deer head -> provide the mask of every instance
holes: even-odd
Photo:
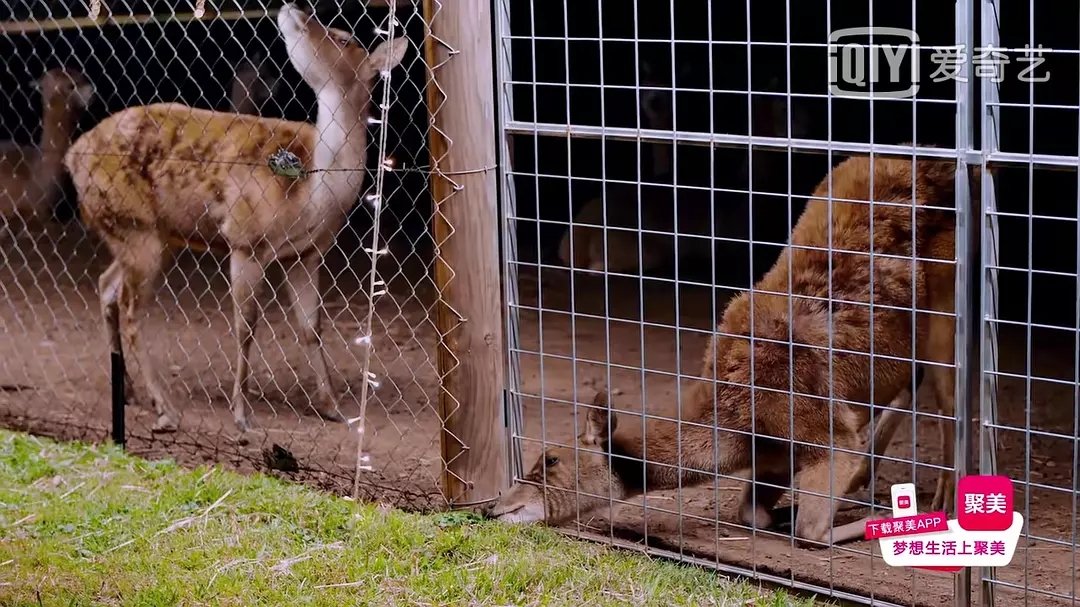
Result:
[[[788,97],[781,94],[757,95],[753,100],[751,107],[751,135],[761,137],[788,138]],[[753,152],[754,178],[755,183],[762,183],[766,180],[778,178],[777,172],[783,170],[778,166],[780,150],[766,151],[762,150]],[[791,138],[797,139],[807,137],[809,130],[809,121],[805,109],[801,105],[791,104]],[[772,93],[782,93],[779,78],[772,77],[765,92]],[[739,170],[742,181],[747,183],[750,169],[745,160]]]
[[[642,59],[640,63],[640,82],[642,87],[639,96],[641,114],[639,118],[643,128],[670,131],[674,129],[674,100],[677,79],[673,78],[671,70],[663,67],[655,60]],[[655,179],[671,177],[672,171],[672,144],[661,144],[653,143],[648,146],[651,157],[651,177]],[[677,75],[681,78],[687,77],[691,71],[688,65],[680,64],[677,68]]]
[[[326,27],[317,21],[312,14],[297,7],[295,3],[288,3],[281,8],[278,14],[279,29],[286,45],[291,63],[307,84],[320,95],[333,92],[341,94],[343,99],[357,83],[369,86],[382,71],[389,70],[398,65],[404,57],[408,42],[405,37],[398,37],[392,43],[384,42],[369,52],[350,34],[339,29]]]
[[[619,475],[612,470],[609,456],[611,445],[609,438],[614,433],[617,423],[608,406],[606,392],[601,391],[596,397],[586,416],[585,430],[577,437],[577,448],[557,446],[547,448],[524,478],[496,501],[488,515],[505,522],[518,523],[545,522],[550,525],[558,525],[574,519],[578,516],[610,505],[612,499],[624,499],[628,494]],[[635,470],[641,470],[639,461]]]
[[[41,92],[43,103],[47,105],[58,102],[66,104],[70,108],[84,109],[92,102],[95,92],[95,86],[78,70],[67,68],[55,68],[45,73],[40,80],[35,83],[34,87]]]

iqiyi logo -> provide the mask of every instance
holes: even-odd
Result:
[[[834,95],[844,97],[910,98],[919,91],[919,79],[918,34],[912,30],[888,27],[857,27],[837,30],[829,34],[828,49],[830,93]]]

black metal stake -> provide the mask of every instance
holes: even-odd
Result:
[[[114,443],[123,447],[125,443],[125,407],[126,403],[125,392],[125,366],[122,352],[111,352],[111,383],[112,421],[112,438]]]

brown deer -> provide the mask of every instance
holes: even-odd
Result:
[[[263,51],[256,51],[251,55],[242,57],[237,63],[231,83],[228,101],[230,112],[242,114],[260,115],[262,106],[275,95],[280,87],[281,75]]]
[[[635,494],[707,482],[716,476],[754,468],[754,481],[743,491],[740,520],[758,528],[769,527],[773,509],[792,473],[802,473],[794,530],[800,545],[847,542],[863,536],[865,519],[833,528],[836,503],[832,496],[851,493],[865,474],[865,447],[859,436],[869,417],[868,403],[880,406],[910,398],[913,353],[933,386],[938,407],[946,417],[954,412],[954,317],[954,194],[955,165],[950,161],[883,158],[854,157],[843,162],[831,172],[833,203],[828,203],[829,177],[821,182],[793,230],[789,246],[750,294],[742,293],[730,302],[704,356],[701,377],[717,381],[695,380],[689,390],[681,429],[673,422],[649,419],[642,437],[637,424],[619,433],[604,392],[598,394],[577,442],[582,449],[549,447],[524,479],[496,502],[489,514],[507,521],[544,521],[556,525]],[[945,466],[952,466],[954,428],[942,422],[941,435]],[[942,471],[934,504],[951,502],[952,474]],[[879,414],[875,431],[896,427],[897,410]],[[793,438],[795,471],[788,467]],[[916,306],[914,343],[911,307]],[[973,191],[978,192],[978,168]],[[589,496],[574,495],[575,488]]]
[[[121,353],[120,308],[125,314],[124,335],[128,352],[135,355],[159,417],[152,429],[159,432],[176,430],[177,412],[149,358],[137,349],[139,310],[153,294],[152,283],[161,275],[167,251],[179,248],[227,252],[230,257],[230,288],[233,301],[237,358],[231,402],[235,423],[241,431],[248,430],[246,387],[249,370],[248,358],[260,312],[256,297],[269,263],[282,263],[301,339],[318,379],[315,410],[326,419],[342,420],[320,335],[322,304],[318,278],[322,259],[356,201],[364,180],[371,85],[381,73],[400,64],[408,44],[403,37],[367,52],[349,33],[321,25],[312,15],[289,3],[282,7],[276,20],[293,66],[317,93],[318,111],[316,125],[211,111],[170,103],[130,108],[114,114],[77,140],[65,158],[78,192],[83,219],[107,244],[115,259],[99,279],[102,312],[111,349]],[[298,157],[307,171],[296,178],[277,174],[267,166],[269,156],[283,149]]]
[[[38,146],[24,146],[9,142],[0,143],[0,221],[7,230],[10,224],[18,222],[25,224],[48,219],[61,195],[61,178],[64,169],[63,157],[71,145],[73,133],[80,116],[93,99],[94,87],[80,71],[66,68],[57,68],[47,71],[35,85],[42,95],[42,134]]]

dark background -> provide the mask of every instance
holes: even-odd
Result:
[[[743,3],[682,0],[674,3],[609,0],[559,3],[511,1],[513,79],[524,84],[513,86],[514,117],[526,121],[636,127],[635,91],[596,87],[635,84],[636,54],[688,67],[674,84],[713,92],[679,92],[675,97],[676,129],[735,134],[747,133],[747,90],[761,91],[771,76],[790,77],[792,94],[826,94],[826,41],[829,30],[866,25],[914,28],[925,45],[954,45],[954,5],[920,0],[912,4],[879,1],[765,0]],[[123,107],[159,101],[178,101],[201,107],[224,107],[232,67],[247,49],[267,47],[270,60],[285,66],[286,58],[271,18],[248,21],[207,21],[77,29],[0,36],[2,114],[0,138],[33,143],[40,134],[40,99],[28,86],[47,69],[61,65],[80,67],[96,85],[99,97],[80,122],[80,132]],[[1075,172],[1003,168],[997,182],[997,205],[1002,212],[1041,217],[1000,217],[1000,262],[1011,269],[1000,272],[1002,317],[1075,327],[1077,287],[1075,275],[1077,268],[1077,176]],[[1050,82],[1032,86],[1017,80],[1016,52],[1000,87],[1002,107],[1000,132],[1003,151],[1075,155],[1080,137],[1077,53],[1080,7],[1032,0],[1033,5],[1006,2],[999,17],[1001,46],[1074,49],[1072,53],[1050,53],[1036,74],[1051,72]],[[523,260],[549,259],[573,209],[600,192],[598,184],[574,179],[570,197],[567,177],[639,179],[638,146],[632,142],[517,136],[514,145],[519,257]],[[954,105],[937,101],[954,98],[954,82],[932,83],[928,76],[934,69],[927,52],[921,57],[923,80],[918,102],[885,100],[869,102],[833,98],[830,111],[824,99],[796,99],[810,116],[811,138],[845,141],[954,145]],[[393,79],[396,102],[389,116],[391,153],[401,165],[426,166],[427,109],[424,105],[423,24],[408,8],[397,12],[414,44],[403,64],[409,75]],[[829,158],[820,154],[794,154],[790,182],[770,185],[775,197],[754,197],[755,238],[781,243],[810,190],[826,174]],[[430,203],[423,171],[395,173],[389,183],[390,233],[402,226],[409,242],[425,248]],[[732,187],[730,168],[746,151],[679,146],[676,159],[678,183]],[[351,31],[369,46],[386,9],[321,4],[319,18]],[[298,119],[314,119],[313,93],[288,66],[281,91],[263,114]],[[4,18],[44,20],[67,16],[66,2],[6,2]],[[194,5],[143,2],[124,9],[135,13],[190,12]],[[351,221],[360,235],[371,225],[365,206],[358,204]],[[259,6],[210,2],[207,7],[225,11]],[[633,42],[634,38],[667,40],[662,43]],[[1031,102],[1058,108],[1027,109]],[[369,167],[379,161],[369,153]]]
[[[744,3],[683,0],[674,3],[603,0],[599,2],[548,3],[510,2],[512,17],[514,80],[527,84],[514,85],[514,112],[519,121],[638,127],[634,90],[600,90],[588,84],[634,85],[636,53],[670,64],[673,46],[676,66],[690,65],[690,76],[675,78],[678,89],[712,89],[712,112],[709,93],[679,92],[675,100],[675,126],[678,130],[747,134],[747,88],[762,92],[770,76],[791,77],[791,94],[826,94],[828,31],[871,25],[915,29],[925,47],[955,45],[954,3],[827,0],[756,0]],[[1076,327],[1076,278],[1039,272],[1077,273],[1077,173],[1023,168],[1001,169],[996,190],[999,212],[1044,217],[999,217],[1000,264],[1014,269],[1000,273],[1001,317],[1065,326]],[[1001,150],[1009,152],[1076,155],[1078,136],[1078,5],[1034,1],[1001,3],[999,47],[1042,46],[1047,49],[1073,49],[1071,53],[1049,53],[1033,75],[1051,74],[1049,82],[1033,85],[1017,81],[1019,53],[1010,53],[999,95],[1003,106],[1001,110]],[[537,217],[536,198],[543,199],[540,217],[553,223],[520,221],[519,248],[522,259],[551,258],[560,237],[572,211],[601,191],[596,183],[572,181],[573,209],[568,203],[568,180],[545,175],[637,180],[637,143],[548,137],[516,137],[515,152],[516,192],[518,217]],[[929,77],[936,68],[927,49],[921,56],[922,87],[917,100],[875,100],[872,110],[867,101],[833,98],[831,117],[824,99],[795,100],[810,117],[810,138],[840,141],[953,146],[955,142],[955,104],[955,82],[932,83]],[[780,181],[767,189],[781,196],[754,197],[754,239],[782,243],[788,232],[788,215],[796,219],[806,200],[786,196],[807,196],[826,173],[829,159],[823,154],[793,154],[791,185]],[[731,168],[746,152],[684,145],[677,149],[678,183],[702,185],[731,188]],[[975,45],[979,46],[979,2],[975,2]],[[633,44],[635,38],[679,41]],[[1029,103],[1066,107],[1027,109]],[[976,146],[982,118],[976,114]],[[603,37],[603,48],[594,40],[572,40]],[[978,96],[979,80],[970,79]]]

